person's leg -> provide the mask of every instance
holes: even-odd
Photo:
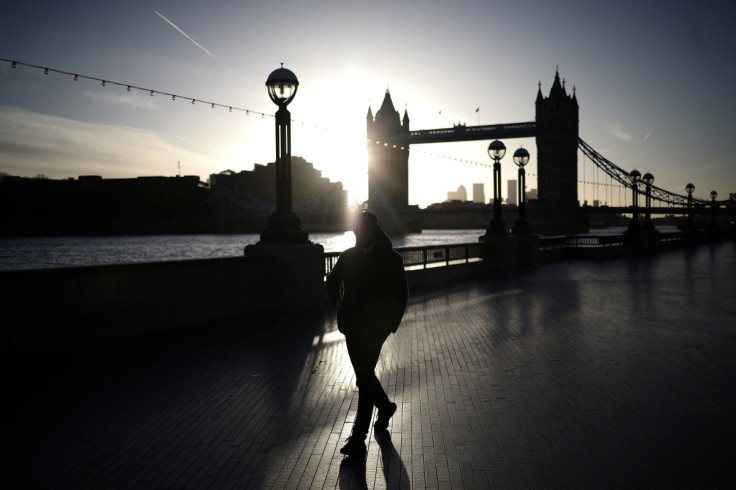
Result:
[[[377,377],[374,372],[373,377],[373,393],[374,403],[376,408],[381,409],[386,407],[390,404],[390,400]]]
[[[376,393],[379,397],[379,404],[385,407],[384,403],[388,403],[388,398],[376,377],[374,372],[385,336],[374,337],[366,336],[362,337],[350,336],[346,340],[348,351],[356,376],[356,384],[359,392],[358,407],[353,429],[353,437],[365,439],[367,435],[373,412],[373,407],[376,401]]]

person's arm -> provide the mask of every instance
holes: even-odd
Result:
[[[325,289],[331,307],[335,308],[340,300],[340,288],[342,281],[343,255],[341,254],[331,272],[327,276],[325,280]]]
[[[408,299],[408,284],[402,258],[400,254],[396,253],[394,261],[392,265],[393,302],[393,307],[394,325],[392,331],[396,332],[407,307]]]

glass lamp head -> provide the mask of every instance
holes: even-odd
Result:
[[[695,187],[692,183],[688,183],[686,186],[686,191],[688,195],[692,195],[694,191]]]
[[[493,140],[490,144],[488,148],[488,153],[491,158],[495,161],[500,160],[505,155],[506,147],[502,142],[498,140]]]
[[[629,176],[633,184],[637,184],[640,181],[641,177],[641,173],[637,170],[635,169],[630,172]]]
[[[299,83],[295,74],[289,70],[284,68],[282,63],[282,67],[273,71],[268,77],[266,84],[268,90],[269,96],[274,103],[280,107],[284,107],[292,101],[297,91]]]
[[[715,201],[716,200],[718,195],[717,191],[713,190],[710,193],[710,195],[713,201]]]
[[[654,182],[654,178],[652,174],[648,172],[643,175],[642,180],[646,185],[650,185]]]
[[[523,168],[529,161],[530,156],[528,151],[524,148],[520,148],[515,151],[513,156],[513,160],[519,167]]]

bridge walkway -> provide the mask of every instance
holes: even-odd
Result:
[[[736,281],[736,251],[732,242],[635,259],[561,262],[490,279],[413,293],[403,325],[386,343],[377,372],[400,407],[385,437],[370,435],[366,463],[346,461],[337,451],[349,433],[357,399],[344,341],[329,316],[302,318],[259,316],[174,335],[161,335],[61,353],[32,356],[4,365],[1,432],[4,488],[529,488],[712,487],[731,482],[736,430]]]

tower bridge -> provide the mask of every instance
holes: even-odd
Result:
[[[646,187],[643,181],[632,184],[629,173],[604,157],[579,137],[579,107],[574,88],[569,95],[557,71],[548,96],[543,96],[540,84],[535,103],[535,121],[472,126],[456,125],[450,128],[411,130],[409,115],[405,109],[402,119],[395,109],[388,89],[380,108],[374,116],[369,106],[367,117],[367,134],[369,162],[369,208],[380,216],[387,228],[394,232],[407,232],[417,223],[416,212],[408,203],[408,164],[411,145],[421,144],[535,137],[537,148],[537,176],[538,200],[529,204],[528,210],[533,229],[537,232],[545,234],[575,233],[583,230],[586,220],[583,215],[593,213],[631,212],[633,208],[621,207],[594,208],[578,205],[578,150],[597,168],[623,187],[645,196]],[[679,210],[686,210],[689,201],[696,207],[713,206],[725,208],[726,201],[705,201],[673,192],[651,184],[649,188],[651,200],[670,207],[652,208],[651,213],[675,213]]]
[[[536,111],[535,121],[515,123],[472,126],[457,125],[452,128],[410,130],[410,121],[407,109],[401,118],[387,90],[380,108],[374,116],[369,106],[367,117],[367,132],[369,164],[369,208],[378,214],[388,229],[397,232],[408,231],[407,222],[402,215],[409,209],[408,196],[408,169],[410,145],[417,144],[534,137],[537,145],[538,191],[539,205],[530,209],[535,230],[545,233],[573,233],[578,231],[577,162],[578,136],[578,103],[574,91],[569,95],[557,72],[549,94],[546,98],[542,93],[540,84],[535,103]],[[378,141],[385,144],[370,144]]]

